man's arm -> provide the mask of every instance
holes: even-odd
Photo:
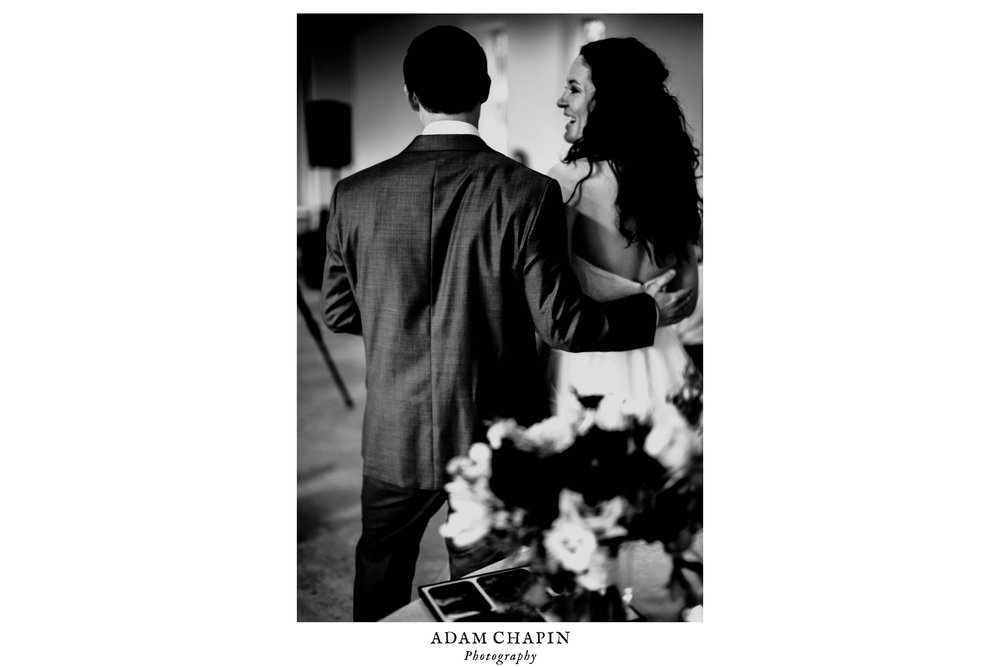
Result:
[[[322,289],[323,303],[323,321],[333,331],[339,333],[362,334],[360,314],[348,276],[341,245],[342,212],[337,205],[337,189],[335,188],[331,201],[330,209],[331,213],[327,231],[327,251],[324,268],[324,277]]]
[[[559,186],[551,180],[545,190],[541,206],[532,220],[526,225],[518,257],[525,294],[537,331],[552,348],[573,351],[609,351],[633,349],[652,345],[658,318],[658,304],[649,295],[639,294],[611,302],[599,303],[583,295],[576,277],[568,263],[566,231]]]

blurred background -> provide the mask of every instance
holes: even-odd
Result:
[[[584,43],[607,37],[634,36],[658,53],[669,69],[668,89],[679,98],[697,147],[702,148],[702,15],[298,15],[297,138],[297,230],[299,259],[298,364],[298,620],[303,621],[347,621],[351,619],[354,547],[360,534],[361,426],[364,403],[364,351],[360,337],[332,334],[317,322],[329,199],[338,180],[401,152],[422,129],[416,115],[409,107],[403,91],[402,62],[411,40],[425,30],[441,23],[459,26],[476,37],[486,52],[492,81],[491,94],[481,113],[480,132],[488,145],[544,174],[565,155],[568,146],[562,139],[565,118],[555,104],[562,90],[567,69]],[[437,529],[444,520],[444,508],[432,522],[422,544],[414,587],[448,577],[445,550]],[[636,109],[636,122],[655,122]]]

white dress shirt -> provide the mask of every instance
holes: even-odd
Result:
[[[421,135],[440,135],[444,134],[459,135],[459,134],[481,136],[476,126],[462,121],[450,120],[441,120],[429,123],[422,131]]]

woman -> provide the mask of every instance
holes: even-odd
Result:
[[[566,88],[557,103],[567,117],[564,138],[571,146],[564,162],[548,172],[561,186],[566,204],[570,260],[586,294],[603,302],[647,289],[657,278],[673,268],[678,274],[667,287],[668,292],[688,287],[698,290],[696,247],[701,231],[701,201],[696,182],[698,158],[677,100],[663,86],[669,73],[657,55],[634,38],[600,40],[585,45],[569,69]],[[616,393],[647,404],[653,411],[681,388],[689,359],[673,327],[660,327],[652,347],[625,352],[591,353],[552,352],[550,364],[555,411],[569,409],[573,396]]]

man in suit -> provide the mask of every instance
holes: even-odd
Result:
[[[445,501],[446,463],[485,436],[485,420],[506,416],[528,425],[548,414],[547,388],[536,352],[535,330],[553,348],[575,351],[632,349],[652,344],[656,326],[678,321],[693,309],[692,293],[638,295],[601,305],[584,296],[568,264],[562,203],[558,183],[490,149],[477,134],[480,106],[488,97],[490,84],[484,51],[472,36],[457,28],[440,25],[415,38],[404,61],[404,91],[425,128],[401,154],[341,181],[333,194],[323,289],[325,323],[334,331],[364,336],[367,397],[363,426],[362,536],[357,547],[354,610],[355,621],[376,620],[408,603],[420,541],[428,522]],[[460,550],[448,541],[452,577],[463,576],[501,556],[488,542]]]

